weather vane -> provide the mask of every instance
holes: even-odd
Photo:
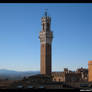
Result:
[[[47,16],[47,13],[48,9],[45,9],[45,16]]]

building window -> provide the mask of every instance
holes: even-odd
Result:
[[[43,31],[44,29],[44,23],[43,25]]]
[[[50,28],[50,26],[48,22],[47,24],[47,30],[51,29]]]

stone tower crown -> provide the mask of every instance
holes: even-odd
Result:
[[[41,44],[44,43],[46,43],[51,44],[53,37],[53,32],[51,32],[51,26],[50,28],[51,24],[51,17],[48,16],[46,11],[45,14],[42,18],[41,20],[42,24],[42,31],[40,32],[40,36],[39,36]]]
[[[48,32],[49,31],[50,31],[51,19],[52,18],[47,15],[47,12],[45,12],[45,16],[43,16],[41,20],[42,20],[42,31]]]

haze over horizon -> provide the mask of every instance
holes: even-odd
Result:
[[[78,3],[80,4],[72,3],[50,4],[32,4],[34,3],[26,4],[12,4],[6,3],[8,4],[0,4],[0,69],[6,69],[20,71],[31,71],[29,70],[36,71],[36,70],[40,71],[40,41],[38,37],[41,30],[41,18],[44,14],[44,9],[48,9],[48,15],[51,16],[51,28],[53,32],[54,36],[52,44],[52,70],[55,71],[63,71],[64,68],[69,68],[70,70],[74,70],[81,67],[87,68],[88,66],[88,61],[92,59],[92,4],[87,3]]]

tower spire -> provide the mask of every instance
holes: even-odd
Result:
[[[47,18],[47,10],[49,9],[45,9],[45,15]]]

